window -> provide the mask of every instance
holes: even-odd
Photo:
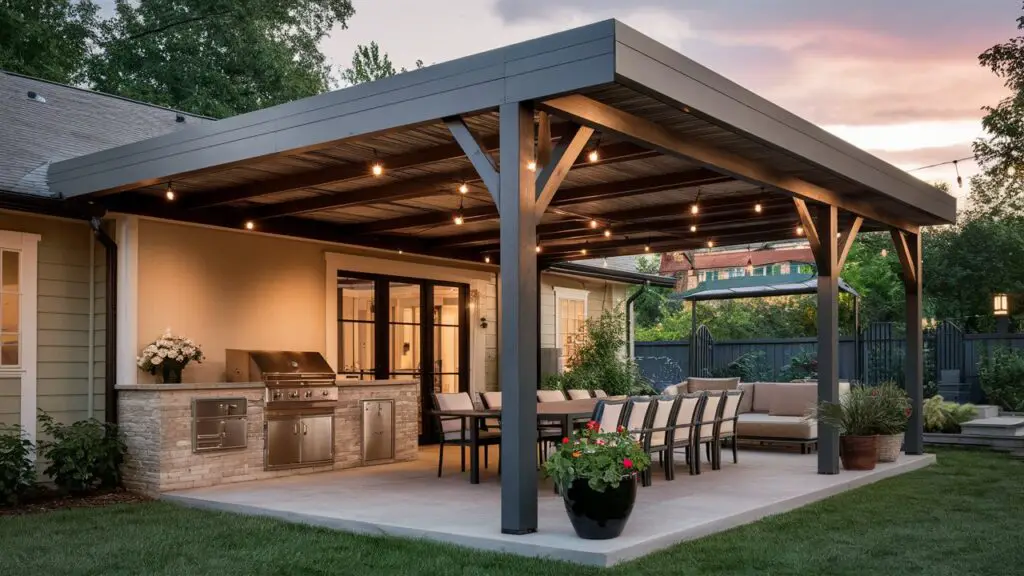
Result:
[[[559,350],[559,369],[563,370],[571,365],[571,361],[578,347],[583,341],[586,336],[587,304],[588,292],[583,290],[555,287],[556,333],[556,345]]]
[[[0,253],[0,368],[17,367],[21,365],[22,323],[21,315],[22,293],[21,250],[14,250],[2,249]]]
[[[375,317],[374,284],[372,280],[338,277],[339,351],[339,362],[338,373],[348,378],[370,380],[375,379]]]

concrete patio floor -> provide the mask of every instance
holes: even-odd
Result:
[[[423,448],[414,462],[226,485],[168,493],[163,498],[187,505],[258,515],[355,532],[435,540],[480,549],[551,558],[591,565],[608,566],[677,544],[784,512],[845,491],[933,464],[935,456],[901,456],[897,463],[881,464],[870,472],[845,472],[832,476],[816,475],[816,456],[741,449],[739,465],[726,461],[721,471],[711,471],[708,464],[701,475],[689,476],[679,464],[675,481],[666,482],[656,467],[653,487],[640,488],[635,509],[622,537],[607,541],[590,541],[576,538],[559,497],[554,494],[550,481],[542,481],[539,495],[539,533],[523,536],[504,535],[500,531],[500,487],[493,458],[490,470],[481,470],[481,484],[469,485],[468,474],[459,473],[457,450],[446,454],[445,477],[436,478],[436,448]]]

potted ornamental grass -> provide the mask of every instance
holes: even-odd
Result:
[[[895,462],[899,456],[912,411],[910,398],[902,388],[893,382],[887,382],[871,389],[871,395],[876,403],[880,404],[881,412],[878,425],[878,462]]]
[[[872,393],[874,388],[862,386],[853,386],[849,393],[842,396],[839,402],[823,402],[817,406],[812,417],[820,423],[834,426],[840,432],[840,453],[844,470],[873,470],[878,459],[878,435],[885,417],[885,409],[882,403],[877,400],[878,392]]]
[[[598,422],[590,421],[581,429],[564,439],[553,455],[544,464],[544,472],[553,479],[562,495],[568,516],[578,536],[585,539],[608,539],[617,537],[622,533],[635,503],[638,475],[650,466],[650,459],[636,440],[621,425],[616,432],[601,432]]]
[[[191,362],[201,363],[204,358],[201,348],[189,338],[173,335],[169,328],[163,335],[145,347],[137,358],[137,364],[140,369],[152,375],[161,374],[162,382],[166,384],[181,383],[183,369]]]

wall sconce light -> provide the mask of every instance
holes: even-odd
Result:
[[[994,295],[993,300],[993,312],[995,316],[1008,316],[1009,312],[1009,308],[1008,295],[1004,293],[999,293]]]

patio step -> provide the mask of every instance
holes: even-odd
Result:
[[[924,433],[924,440],[926,445],[967,446],[989,448],[998,451],[1018,453],[1024,453],[1024,436],[981,435],[948,434],[938,433]]]
[[[1016,417],[1000,416],[1001,417],[983,418],[969,421],[961,425],[962,434],[966,436],[987,436],[1010,437],[1024,437],[1024,418],[1020,417]]]

